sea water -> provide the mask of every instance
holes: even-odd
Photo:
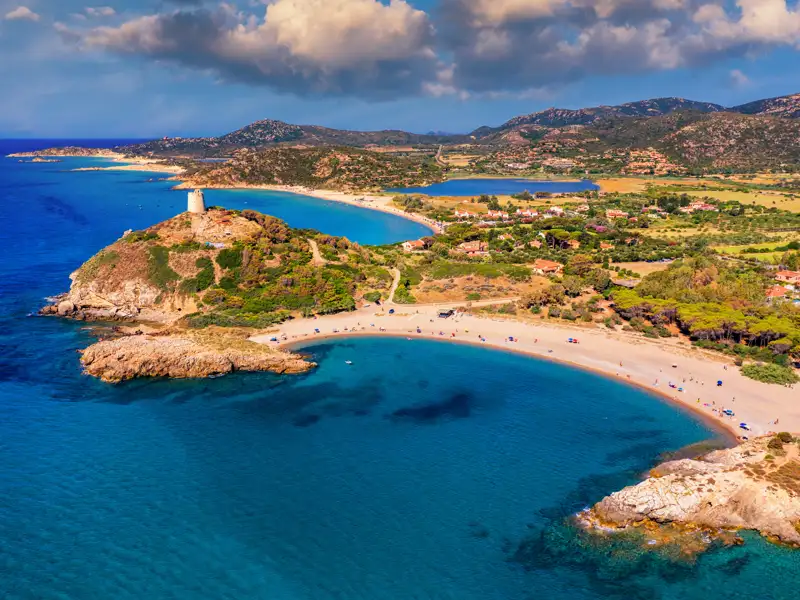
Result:
[[[127,228],[141,228],[182,210],[185,199],[149,173],[63,172],[74,163],[21,164],[3,158],[0,162],[0,498],[0,598],[52,600],[136,599],[419,600],[774,599],[795,599],[800,585],[800,554],[765,543],[753,535],[743,547],[711,552],[694,563],[669,563],[647,553],[604,553],[576,544],[568,516],[637,479],[662,453],[716,435],[695,419],[645,392],[593,374],[508,353],[438,341],[363,338],[323,343],[302,348],[320,367],[305,375],[244,374],[203,381],[137,381],[113,387],[81,375],[77,351],[93,341],[84,323],[30,316],[48,296],[67,289],[69,272]],[[298,217],[313,219],[317,204],[297,203]],[[371,222],[346,220],[355,240]]]
[[[408,194],[417,193],[433,196],[478,196],[483,194],[490,195],[510,195],[517,194],[527,191],[532,194],[536,192],[561,193],[572,193],[595,190],[599,189],[597,185],[588,180],[572,181],[548,181],[525,179],[512,179],[473,178],[475,179],[455,179],[422,187],[414,187],[394,189],[389,191]]]

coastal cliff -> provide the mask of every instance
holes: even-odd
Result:
[[[86,373],[114,382],[141,376],[201,377],[241,370],[297,373],[314,366],[291,354],[245,340],[250,336],[267,331],[277,323],[302,315],[325,314],[355,309],[357,297],[383,292],[391,285],[391,273],[371,265],[371,252],[342,238],[291,229],[283,221],[252,211],[235,211],[215,208],[195,213],[187,212],[141,231],[128,231],[117,241],[97,253],[71,275],[71,289],[41,310],[41,314],[91,321],[141,324],[133,335],[98,342],[82,353]],[[315,260],[312,247],[322,254]]]
[[[721,533],[725,530],[754,530],[775,541],[800,547],[800,448],[794,436],[784,433],[776,436],[758,438],[729,449],[715,451],[695,460],[680,460],[664,463],[652,471],[650,477],[637,485],[628,487],[605,498],[580,517],[590,528],[624,530],[656,524],[707,529]]]

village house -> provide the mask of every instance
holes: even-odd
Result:
[[[534,240],[528,243],[529,246],[534,248],[539,249],[541,248],[543,244],[540,240]]]
[[[508,220],[510,217],[508,213],[502,211],[490,210],[488,212],[488,217],[497,219]]]
[[[469,219],[476,218],[478,215],[475,213],[470,212],[465,210],[466,211],[461,211],[457,209],[456,208],[454,213],[456,218],[461,219]]]
[[[502,241],[510,240],[514,240],[514,239],[513,235],[509,234],[503,234],[499,236],[498,239]]]
[[[529,209],[517,209],[516,214],[518,217],[535,218],[539,216],[538,211],[533,210]]]
[[[581,245],[580,241],[572,239],[568,241],[568,244],[571,249],[578,249],[582,246]]]
[[[588,213],[590,209],[589,205],[584,204],[576,208],[575,211],[579,213]]]
[[[701,212],[705,211],[710,212],[714,212],[718,211],[717,207],[713,205],[704,202],[698,201],[694,201],[689,206],[679,208],[680,212],[687,214],[691,214],[695,212]]]
[[[603,250],[608,250],[613,249],[615,248],[614,244],[609,243],[605,242],[601,242],[600,245],[600,249]]]
[[[542,259],[537,259],[533,264],[533,272],[539,275],[557,275],[563,273],[563,265],[553,261]]]
[[[546,214],[550,216],[556,217],[560,217],[564,215],[566,211],[562,208],[558,206],[554,206],[547,209]]]
[[[427,245],[425,241],[421,240],[413,240],[411,241],[407,241],[402,244],[404,251],[408,253],[416,251],[421,251],[426,249]]]
[[[800,284],[800,271],[790,271],[778,271],[776,274],[775,279],[780,282],[791,284]]]
[[[786,299],[788,292],[785,288],[777,285],[776,285],[769,288],[766,293],[766,298],[768,303],[772,304]]]
[[[610,209],[606,211],[606,218],[612,219],[623,218],[628,218],[630,213],[616,209]]]
[[[473,241],[471,242],[466,242],[461,244],[456,248],[460,252],[471,256],[484,255],[488,253],[488,243],[480,241]]]

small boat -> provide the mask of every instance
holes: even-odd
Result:
[[[344,362],[348,365],[352,365],[353,364],[352,361],[348,360],[347,360]]]

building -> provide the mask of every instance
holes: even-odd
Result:
[[[557,275],[563,273],[563,265],[559,263],[552,261],[541,259],[537,259],[533,265],[533,272],[540,275]]]
[[[534,248],[539,249],[541,248],[543,244],[540,240],[534,240],[528,243],[528,245]]]
[[[610,243],[605,242],[601,242],[600,245],[600,249],[603,250],[610,250],[615,248],[615,245]]]
[[[776,285],[768,289],[766,293],[766,298],[768,303],[773,303],[781,301],[785,299],[789,292],[784,288],[780,286]]]
[[[188,212],[195,214],[202,214],[205,212],[204,195],[201,189],[188,192],[188,206],[187,208]]]
[[[513,241],[514,239],[513,235],[509,234],[503,234],[499,236],[498,239],[502,241],[511,240]]]
[[[560,217],[564,215],[565,211],[562,207],[556,206],[554,206],[547,209],[546,214],[555,217]]]
[[[539,216],[539,212],[534,210],[528,209],[517,209],[516,214],[518,217],[529,218],[535,218]]]
[[[461,219],[469,219],[476,218],[478,215],[474,213],[467,211],[461,211],[457,209],[456,208],[454,214],[456,218]]]
[[[411,252],[425,250],[428,245],[422,240],[413,240],[411,241],[407,241],[402,244],[404,251],[408,253]]]
[[[627,212],[615,209],[610,209],[606,211],[606,217],[610,219],[625,218],[627,219],[630,215]]]
[[[719,210],[716,206],[700,201],[696,201],[685,207],[681,207],[679,211],[685,214],[691,214],[697,212],[715,212]]]
[[[507,212],[492,210],[488,210],[488,217],[497,219],[508,220],[510,217]]]
[[[572,239],[568,241],[568,244],[571,249],[579,249],[581,246],[581,242],[577,240]]]
[[[473,241],[471,242],[466,242],[461,244],[456,248],[460,252],[471,256],[484,255],[488,253],[488,243],[480,241]]]
[[[800,284],[800,271],[780,271],[776,273],[775,279],[780,282],[791,284]]]

